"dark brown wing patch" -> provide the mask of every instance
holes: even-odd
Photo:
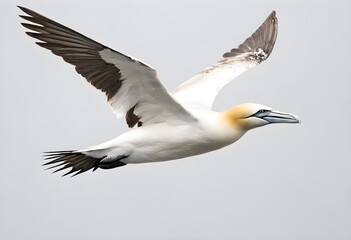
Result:
[[[77,72],[87,79],[90,83],[98,89],[104,92],[109,100],[117,93],[122,83],[122,75],[119,69],[115,66],[106,62],[100,57],[99,52],[109,47],[107,47],[83,35],[54,21],[26,8],[18,7],[23,11],[30,16],[20,16],[20,17],[35,24],[23,23],[21,25],[34,32],[26,32],[28,35],[41,41],[36,43],[40,46],[50,50],[56,55],[60,56],[67,62],[74,65]]]
[[[274,46],[277,34],[278,27],[278,23],[275,10],[273,11],[259,28],[237,48],[235,48],[228,52],[223,55],[224,58],[231,58],[248,52],[253,53],[251,57],[260,62],[268,58]]]
[[[134,110],[136,105],[135,106],[127,111],[127,113],[125,117],[126,117],[126,121],[128,125],[128,127],[132,128],[133,127],[137,124],[138,124],[138,127],[142,126],[142,122],[140,121],[140,117],[134,114]]]

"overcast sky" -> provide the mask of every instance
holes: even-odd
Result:
[[[206,240],[221,239],[266,240],[279,239],[319,240],[351,239],[351,194],[350,105],[351,4],[350,0],[338,1],[272,1],[221,0],[211,1],[111,1],[18,1],[2,0],[0,4],[1,13],[0,130],[1,167],[0,172],[0,239],[144,239],[156,240],[197,239]],[[50,52],[34,44],[35,40],[25,35],[16,5],[22,5],[49,17],[110,47],[138,58],[156,68],[162,81],[170,91],[199,71],[220,59],[223,53],[237,46],[256,30],[273,9],[277,11],[279,26],[277,42],[269,59],[254,69],[237,78],[221,92],[215,103],[215,110],[223,111],[239,103],[254,102],[299,115],[302,121],[300,125],[273,125],[251,131],[236,143],[218,151],[181,160],[160,163],[133,165],[107,171],[101,169],[72,178],[61,178],[61,174],[52,174],[41,166],[43,151],[79,149],[111,139],[127,130],[124,120],[117,120],[106,103],[105,96],[90,85],[68,64]]]

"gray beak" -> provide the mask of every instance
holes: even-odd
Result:
[[[267,114],[267,115],[262,117],[262,119],[263,119],[270,123],[301,123],[300,119],[297,115],[275,111],[274,110]]]

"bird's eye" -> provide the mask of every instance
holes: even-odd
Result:
[[[259,115],[257,116],[262,116],[267,114],[271,111],[270,110],[262,109],[258,110],[254,115],[255,116]]]
[[[260,118],[265,116],[271,112],[270,110],[262,109],[259,110],[254,114],[251,115],[245,118],[255,117],[259,117]]]

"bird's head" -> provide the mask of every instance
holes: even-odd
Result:
[[[293,114],[276,111],[269,107],[263,105],[252,103],[244,103],[246,104],[241,104],[230,109],[222,113],[223,119],[229,124],[233,127],[246,131],[258,127],[267,125],[273,123],[300,123],[300,120],[298,116]]]

